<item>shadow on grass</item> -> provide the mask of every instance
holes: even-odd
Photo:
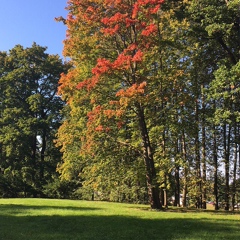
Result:
[[[210,213],[218,215],[240,215],[240,211],[239,210],[231,211],[226,211],[222,209],[217,210],[207,209],[203,209],[178,207],[170,207],[166,209],[163,209],[164,212],[182,213]],[[148,207],[144,207],[140,205],[141,206],[132,206],[129,204],[130,205],[126,208],[130,208],[144,211],[148,211],[151,209]]]
[[[0,216],[4,214],[6,215],[15,214],[19,214],[23,213],[27,211],[38,210],[42,211],[51,210],[59,210],[81,211],[92,211],[102,209],[100,208],[81,207],[69,206],[45,206],[47,205],[41,206],[37,205],[33,205],[9,204],[0,204]],[[1,238],[0,240],[2,240]]]
[[[179,218],[163,219],[155,219],[153,220],[122,216],[96,216],[92,215],[66,216],[17,216],[2,214],[12,210],[18,212],[19,208],[23,211],[32,208],[45,211],[46,207],[36,206],[8,205],[0,205],[0,240],[22,240],[26,239],[33,240],[116,240],[124,239],[129,240],[163,240],[186,239],[202,239],[206,240],[223,239],[240,240],[240,226],[238,220],[230,220],[224,221],[223,219],[217,220],[182,218],[179,214]],[[66,207],[66,208],[80,210],[85,208]],[[49,208],[55,208],[50,205]],[[90,208],[89,210],[95,210]]]

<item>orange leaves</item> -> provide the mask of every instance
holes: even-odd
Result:
[[[85,80],[79,83],[76,88],[80,90],[81,89],[85,88],[89,91],[95,87],[99,81],[99,77],[96,75],[92,76],[94,77]]]
[[[126,70],[130,68],[131,67],[131,63],[141,62],[143,61],[143,57],[144,55],[142,51],[138,49],[136,44],[131,44],[131,45],[120,54],[119,54],[115,60],[115,61],[111,62],[107,59],[103,58],[99,58],[95,67],[93,69],[92,67],[92,72],[93,76],[92,77],[81,82],[77,85],[77,89],[81,89],[84,88],[88,90],[89,91],[93,89],[99,82],[101,77],[105,74],[112,74],[113,72]]]
[[[148,5],[160,5],[165,1],[163,0],[138,0],[137,2],[141,5],[145,6]]]
[[[104,33],[107,35],[112,35],[118,32],[118,31],[120,27],[119,23],[124,23],[127,16],[127,14],[122,14],[118,12],[116,14],[111,17],[106,17],[101,20],[101,21],[106,27],[103,28],[102,31]]]
[[[76,80],[78,73],[77,69],[72,69],[72,70],[67,73],[68,74],[62,73],[59,81],[58,94],[62,96],[63,96],[63,98],[69,98],[69,96],[67,97],[67,95],[71,94],[71,92],[75,90],[77,84]]]
[[[68,9],[70,13],[67,20],[68,33],[68,37],[65,43],[65,54],[73,58],[77,72],[76,74],[74,68],[71,73],[61,78],[62,85],[60,89],[70,87],[74,87],[81,91],[79,94],[72,94],[77,98],[86,94],[88,109],[87,119],[86,123],[87,133],[92,136],[108,132],[113,129],[116,131],[124,125],[122,119],[127,110],[126,106],[137,102],[144,102],[148,97],[144,80],[151,78],[148,69],[149,63],[147,57],[154,54],[150,46],[154,46],[157,36],[158,26],[156,22],[156,16],[163,0],[136,0],[132,1],[120,0],[70,0]],[[82,102],[83,105],[87,103]]]
[[[138,13],[140,8],[138,3],[136,2],[133,7],[132,16],[133,19],[137,18]]]
[[[136,83],[124,90],[124,89],[119,90],[116,94],[117,97],[119,97],[119,103],[122,109],[125,109],[130,105],[137,102],[144,102],[147,100],[147,96],[149,95],[146,95],[145,90],[147,83],[145,82],[143,82],[139,84]]]
[[[95,8],[93,6],[89,6],[86,10],[86,12],[88,12],[92,14],[95,12]]]
[[[95,66],[92,70],[92,73],[95,75],[100,75],[105,73],[109,71],[110,68],[111,70],[112,66],[112,65],[109,60],[108,60],[104,58],[99,58],[97,61],[97,63],[96,68]]]
[[[104,131],[104,127],[102,125],[98,125],[95,129],[97,131]]]
[[[152,23],[152,24],[149,25],[145,27],[145,28],[142,32],[141,34],[144,36],[148,36],[152,34],[156,34],[157,32],[157,25]]]
[[[141,62],[143,58],[143,54],[141,50],[138,50],[135,54],[132,59],[133,62]]]
[[[104,34],[109,35],[113,35],[119,33],[123,28],[127,28],[135,24],[136,28],[143,27],[142,23],[144,18],[147,19],[151,19],[151,14],[157,14],[161,6],[164,1],[162,0],[138,0],[130,6],[125,3],[125,6],[122,0],[118,1],[105,1],[105,4],[110,8],[109,11],[113,10],[113,15],[105,17],[101,19],[101,23],[103,23],[103,26],[101,30]],[[149,25],[144,31],[143,35],[147,36],[151,34],[154,30],[153,25]],[[121,11],[115,12],[120,9],[125,11],[124,13]],[[138,19],[138,15],[141,16],[141,20]],[[88,10],[92,12],[92,9]]]
[[[159,4],[158,4],[154,7],[149,9],[149,13],[152,14],[156,14],[159,10],[161,5]],[[160,1],[158,2],[162,2],[164,1]]]
[[[129,45],[125,50],[125,52],[129,51],[133,51],[137,49],[137,47],[138,47],[136,43],[133,43]]]
[[[125,18],[127,17],[127,14],[122,14],[118,12],[116,14],[111,17],[106,17],[101,20],[101,22],[108,26],[110,26],[117,23],[124,22],[125,22]]]
[[[134,3],[132,14],[132,18],[136,19],[139,12],[143,12],[147,15],[152,14],[156,14],[160,8],[161,4],[165,1],[163,0],[139,0]]]
[[[128,69],[130,66],[131,62],[141,62],[143,57],[143,53],[141,50],[137,50],[137,46],[136,44],[132,44],[127,48],[125,49],[123,53],[119,54],[115,61],[112,64],[109,60],[105,59],[101,59],[103,58],[97,60],[97,64],[95,68],[93,68],[92,73],[96,75],[100,75],[106,73],[111,70],[114,71],[114,70],[123,69]],[[133,54],[133,58],[132,56]]]
[[[125,23],[127,28],[133,25],[138,23],[138,20],[134,19],[133,20],[133,16],[132,18],[127,18],[125,19]]]
[[[118,119],[119,119],[123,116],[124,112],[123,110],[119,109],[104,109],[103,106],[98,105],[91,111],[87,113],[88,120],[87,122],[88,130],[92,129],[91,130],[99,132],[103,132],[107,133],[107,132],[111,131],[111,129],[108,125],[108,123],[107,119],[113,118]],[[120,127],[119,120],[116,124],[117,127],[119,128]],[[116,105],[117,101],[113,103],[112,104]],[[121,123],[121,127],[123,125],[122,121]]]
[[[131,98],[135,96],[138,96],[144,94],[145,88],[147,84],[145,83],[147,82],[143,82],[139,84],[134,84],[130,87],[125,90],[122,89],[117,92],[116,95],[116,96],[123,97]]]
[[[117,23],[114,27],[110,28],[106,28],[101,31],[107,35],[113,35],[118,32],[119,28],[120,28],[118,24]]]
[[[117,4],[117,5],[122,3],[124,1],[122,0],[106,0],[104,1],[106,5],[111,7],[115,5],[113,4]]]
[[[132,57],[123,53],[122,53],[120,54],[119,54],[116,60],[115,60],[113,65],[114,69],[128,69],[130,66],[131,58]]]
[[[109,118],[115,117],[119,118],[123,115],[124,111],[119,109],[120,110],[116,110],[108,109],[109,110],[104,110],[104,114]]]
[[[102,111],[102,107],[99,105],[97,106],[91,111],[87,113],[88,121],[89,125],[90,124],[97,119],[100,114]]]

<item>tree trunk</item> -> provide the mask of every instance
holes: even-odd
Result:
[[[159,188],[156,179],[156,171],[155,169],[153,156],[152,149],[149,137],[145,120],[144,110],[142,106],[138,103],[137,108],[139,126],[141,134],[143,146],[143,151],[144,161],[146,168],[146,176],[148,191],[149,201],[152,209],[162,209],[162,205],[160,201],[159,194]]]
[[[195,201],[196,208],[201,208],[202,206],[201,195],[202,191],[202,187],[201,170],[201,165],[200,152],[200,148],[199,133],[199,128],[198,124],[196,130],[195,135],[195,144],[194,142],[195,150],[195,162],[196,180],[197,189],[196,194],[196,203]],[[195,121],[197,125],[199,122],[199,113],[198,104],[196,100],[195,111]]]
[[[234,151],[233,168],[233,174],[232,191],[232,210],[234,211],[235,202],[236,194],[236,185],[237,169],[237,159],[238,155],[237,152],[238,154],[237,140],[237,136],[239,136],[239,132],[237,135],[237,125],[235,122],[234,131],[234,135],[235,139],[234,146]]]
[[[43,131],[41,142],[42,140],[41,149],[41,154],[40,152],[41,156],[40,169],[40,182],[43,182],[44,178],[44,161],[45,157],[46,145],[46,131],[44,128]]]
[[[184,163],[184,170],[183,187],[183,193],[182,202],[182,206],[185,207],[187,206],[187,175],[188,169],[187,162],[186,147],[185,134],[183,130],[182,135],[182,152]]]
[[[175,164],[175,193],[174,206],[178,206],[179,208],[180,204],[180,185],[179,170],[180,169],[179,165]]]
[[[37,167],[37,161],[36,157],[37,147],[37,137],[38,136],[34,135],[32,137],[31,152],[32,150],[31,155],[31,160],[32,170],[32,174],[31,174],[33,186],[37,187],[36,171]],[[34,190],[32,194],[33,194],[33,197],[37,197],[37,192]]]
[[[202,92],[202,109],[203,113],[202,120],[202,208],[205,209],[206,209],[207,192],[206,183],[207,178],[206,175],[206,170],[207,172],[206,165],[206,137],[205,114],[205,99],[203,91]],[[203,89],[203,85],[201,88]]]
[[[168,207],[167,194],[167,189],[166,188],[162,191],[164,191],[164,206],[166,210]]]
[[[229,209],[229,189],[230,191],[229,185],[230,167],[229,157],[229,153],[230,135],[230,127],[228,124],[228,134],[227,131],[227,124],[224,124],[223,130],[224,132],[224,154],[225,172],[225,193],[224,197],[225,205],[225,210],[228,211]]]
[[[215,204],[215,210],[218,210],[219,209],[218,194],[218,156],[217,151],[218,153],[217,146],[217,141],[216,130],[214,126],[213,144],[213,151],[214,167],[214,188]]]

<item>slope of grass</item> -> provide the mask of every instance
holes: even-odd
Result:
[[[204,240],[225,239],[235,240],[240,239],[240,213],[231,213],[207,211],[185,211],[169,210],[161,212],[153,211],[149,211],[148,206],[142,205],[121,204],[116,203],[63,200],[37,199],[0,199],[0,240],[22,240],[26,239],[33,240],[115,240],[123,239],[130,240],[159,240],[202,239]]]

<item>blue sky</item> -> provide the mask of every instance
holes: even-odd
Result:
[[[61,42],[65,39],[66,33],[66,27],[61,23],[55,21],[54,18],[61,16],[66,17],[67,13],[65,9],[67,5],[67,0],[0,0],[0,51],[7,51],[13,48],[17,43],[25,47],[31,47],[32,43],[35,42],[41,46],[49,47],[46,52],[52,54],[59,54],[62,58],[63,43]]]

